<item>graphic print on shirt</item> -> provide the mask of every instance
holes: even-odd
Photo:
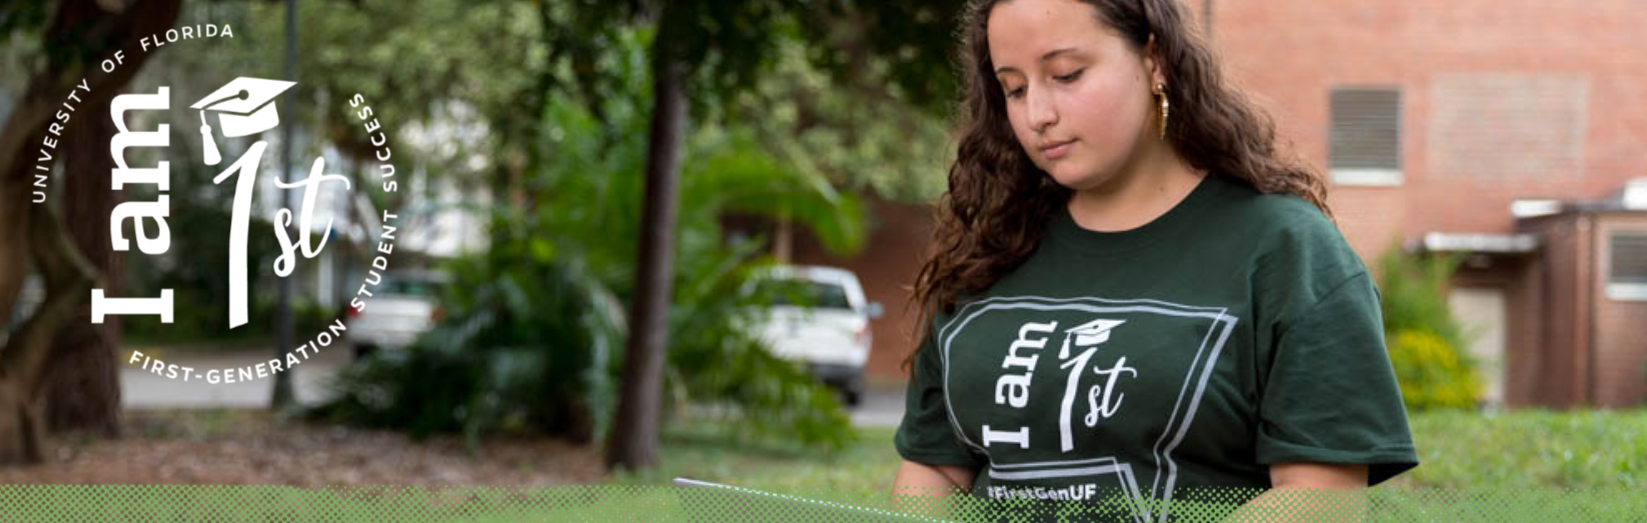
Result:
[[[1222,308],[1194,307],[1153,300],[1057,299],[1018,295],[986,299],[966,305],[938,332],[948,410],[962,443],[987,456],[988,497],[1024,496],[1030,487],[1043,496],[1049,487],[1058,489],[1056,499],[1087,499],[1103,489],[1117,489],[1128,497],[1170,500],[1178,469],[1171,455],[1190,427],[1220,352],[1238,320]],[[1163,521],[1166,515],[1164,506],[1159,514],[1144,513],[1140,521]]]

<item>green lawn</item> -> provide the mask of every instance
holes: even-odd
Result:
[[[1617,488],[1639,490],[1647,486],[1647,409],[1625,411],[1518,411],[1496,414],[1453,412],[1428,412],[1411,415],[1411,423],[1422,465],[1388,483],[1402,487],[1517,489],[1522,488]],[[841,491],[888,490],[899,459],[892,447],[893,429],[864,429],[858,442],[832,455],[774,441],[739,441],[708,425],[681,425],[666,431],[661,468],[642,474],[619,474],[613,477],[614,484],[666,485],[672,477],[681,476],[759,488]]]
[[[1422,466],[1372,491],[1375,521],[1612,521],[1629,519],[1647,509],[1640,496],[1647,470],[1647,410],[1558,412],[1522,411],[1501,414],[1433,412],[1412,415],[1411,420]],[[512,521],[529,514],[542,520],[653,521],[643,514],[674,514],[681,507],[678,495],[666,487],[672,477],[681,476],[818,499],[883,509],[898,459],[892,445],[893,429],[861,429],[859,441],[836,453],[819,452],[784,442],[733,437],[730,427],[686,423],[666,429],[660,467],[640,474],[618,473],[602,489],[615,485],[639,487],[586,492],[549,505],[463,521]],[[1232,506],[1208,505],[1203,516],[1225,514]],[[1180,509],[1195,507],[1194,502],[1180,501]]]
[[[1421,466],[1391,482],[1396,485],[1447,488],[1488,488],[1498,490],[1538,488],[1577,489],[1623,489],[1640,493],[1647,485],[1647,408],[1624,411],[1582,411],[1560,412],[1524,410],[1497,414],[1454,412],[1421,413],[1411,416],[1411,425],[1420,454]]]
[[[682,476],[703,480],[766,489],[824,490],[837,492],[871,490],[890,491],[892,479],[900,459],[892,446],[894,428],[860,429],[858,442],[833,453],[823,452],[779,441],[735,437],[713,426],[683,424],[666,431],[659,468],[640,474],[629,474],[621,470],[613,476],[612,484],[667,485],[672,478]]]

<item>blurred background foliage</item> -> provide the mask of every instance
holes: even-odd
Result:
[[[899,202],[926,202],[935,200],[944,189],[945,179],[943,169],[953,160],[946,122],[921,109],[921,104],[933,104],[933,100],[915,101],[901,91],[865,84],[872,74],[835,78],[806,58],[808,48],[802,41],[788,40],[779,43],[771,75],[732,102],[730,111],[754,128],[762,146],[796,168],[818,173],[845,190],[858,191]]]
[[[604,93],[596,109],[566,98],[548,100],[540,125],[553,158],[525,175],[522,205],[498,204],[473,208],[491,216],[490,249],[449,262],[444,268],[456,278],[442,299],[446,313],[436,327],[406,351],[382,353],[340,375],[338,399],[317,412],[342,420],[406,428],[416,435],[459,430],[473,438],[488,432],[525,430],[564,434],[583,441],[604,441],[621,367],[625,307],[631,297],[639,225],[650,101],[644,55],[649,34],[638,30],[617,34],[604,60],[629,78],[613,84],[626,90]],[[723,232],[720,219],[728,211],[791,220],[840,253],[851,253],[864,242],[864,211],[856,196],[836,189],[820,172],[796,167],[765,152],[748,126],[713,122],[695,125],[685,144],[665,383],[666,413],[676,414],[701,405],[760,436],[777,436],[829,449],[842,448],[856,435],[835,396],[792,362],[775,357],[743,327],[780,288],[763,281],[751,286],[751,276],[768,262],[758,238],[732,243]]]
[[[538,431],[603,442],[615,402],[627,303],[631,302],[652,96],[650,76],[657,14],[636,3],[401,0],[306,1],[299,15],[298,84],[281,118],[297,127],[294,157],[329,156],[329,170],[372,182],[375,150],[347,100],[359,93],[386,124],[400,192],[361,191],[374,209],[403,209],[408,221],[439,208],[428,204],[439,191],[457,191],[475,213],[490,217],[488,249],[444,263],[455,282],[441,299],[444,315],[436,328],[407,351],[385,351],[345,372],[336,385],[343,394],[316,413],[348,422],[402,428],[416,435],[460,431],[472,437],[491,432]],[[688,22],[717,27],[686,51],[696,62],[682,170],[663,412],[673,416],[700,406],[751,432],[829,448],[845,446],[854,433],[835,396],[792,363],[773,356],[744,328],[769,300],[772,285],[748,285],[767,260],[759,238],[729,239],[720,222],[730,212],[794,223],[837,252],[849,253],[863,245],[870,216],[857,195],[908,202],[929,200],[942,190],[947,111],[954,98],[948,63],[911,51],[906,33],[840,31],[868,18],[896,24],[903,16],[925,12],[926,26],[948,27],[922,2],[727,5],[698,1]],[[125,332],[136,343],[218,342],[267,338],[272,300],[253,299],[251,325],[225,332],[228,187],[208,183],[215,171],[191,162],[173,162],[178,182],[172,219],[180,231],[173,252],[191,255],[132,258],[124,285],[132,296],[176,287],[180,314],[166,329],[148,318],[133,318]],[[284,36],[282,4],[262,2],[186,2],[177,24],[232,26],[235,37],[171,44],[126,90],[146,93],[167,85],[182,99],[208,91],[235,76],[281,77]],[[256,296],[272,296],[272,237],[253,233],[248,257]],[[317,331],[339,313],[339,304],[315,302],[301,293],[295,303],[297,332]],[[952,40],[946,30],[916,43],[946,52]],[[169,153],[198,157],[198,143],[184,138]],[[26,66],[28,46],[22,44],[3,58]],[[192,111],[176,106],[168,121],[192,122]],[[800,24],[800,19],[836,20],[839,24]],[[250,229],[268,231],[270,224],[254,218]],[[281,137],[266,136],[275,152]]]
[[[1407,408],[1411,411],[1435,409],[1476,409],[1483,396],[1484,383],[1477,372],[1477,365],[1467,350],[1470,338],[1450,309],[1446,297],[1446,280],[1462,260],[1461,256],[1407,253],[1400,245],[1394,245],[1379,259],[1377,268],[1386,339],[1390,356]]]
[[[305,1],[298,13],[298,84],[281,120],[296,127],[294,158],[329,157],[328,170],[370,184],[378,173],[368,133],[346,101],[359,93],[383,123],[398,168],[399,192],[361,191],[374,209],[401,209],[408,221],[440,209],[440,196],[474,203],[468,210],[489,217],[488,249],[443,264],[453,278],[438,327],[409,350],[379,357],[349,370],[337,386],[346,393],[319,413],[347,421],[404,428],[414,433],[534,430],[602,441],[612,411],[625,331],[622,323],[632,296],[652,98],[651,72],[659,11],[643,2],[409,0]],[[871,217],[861,197],[907,202],[929,201],[943,189],[948,112],[957,99],[948,55],[952,40],[950,11],[921,1],[688,2],[686,57],[694,61],[682,163],[664,411],[673,416],[696,404],[755,433],[793,438],[811,446],[840,447],[851,439],[848,420],[833,394],[739,328],[768,301],[769,285],[747,285],[767,259],[761,238],[731,238],[721,226],[726,213],[788,221],[836,252],[851,253],[864,243]],[[136,317],[125,326],[133,341],[163,343],[258,338],[272,304],[253,299],[251,325],[226,332],[222,288],[227,280],[226,216],[232,190],[209,183],[214,169],[176,160],[173,222],[181,231],[169,256],[131,258],[124,285],[130,295],[150,295],[160,288],[179,288],[177,322],[163,330]],[[235,37],[170,43],[125,90],[144,93],[168,85],[178,100],[205,93],[236,76],[281,77],[285,45],[280,2],[186,2],[176,24],[231,26]],[[273,237],[253,233],[249,256],[254,296],[272,295]],[[338,315],[340,303],[318,303],[298,293],[296,332],[315,331]],[[14,33],[0,61],[30,68],[34,39]],[[175,124],[172,154],[199,157],[198,144],[185,124]],[[172,122],[193,122],[199,115],[183,106],[165,118]],[[267,231],[271,224],[253,219],[252,231]],[[19,89],[15,79],[0,80],[0,89]],[[283,144],[270,135],[271,160]],[[229,141],[225,157],[247,144]]]

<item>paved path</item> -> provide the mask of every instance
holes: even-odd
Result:
[[[855,426],[866,427],[897,427],[904,413],[905,387],[904,381],[886,381],[871,379],[867,384],[861,404],[851,410],[852,421]]]
[[[172,379],[143,370],[141,357],[137,363],[129,363],[132,354],[127,350],[121,350],[121,376],[122,408],[263,408],[268,406],[274,383],[273,375],[244,382],[210,384],[202,374],[211,369],[235,369],[264,363],[273,358],[273,349],[250,349],[191,351],[149,347],[130,347],[153,359],[194,369],[194,375],[186,382],[181,379]],[[318,403],[327,397],[327,382],[352,359],[347,348],[334,344],[291,369],[298,401],[307,405]]]

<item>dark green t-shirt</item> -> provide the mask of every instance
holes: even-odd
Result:
[[[916,360],[894,446],[904,459],[925,464],[964,466],[978,471],[971,493],[977,497],[1095,501],[1120,494],[1159,500],[1192,499],[1201,487],[1270,488],[1269,463],[1314,462],[1369,465],[1369,484],[1376,484],[1418,465],[1405,410],[1384,343],[1378,293],[1368,270],[1321,211],[1295,196],[1260,194],[1240,181],[1210,175],[1174,208],[1146,225],[1120,233],[1081,229],[1066,212],[1059,213],[1038,248],[1021,266],[951,314],[939,315]]]

